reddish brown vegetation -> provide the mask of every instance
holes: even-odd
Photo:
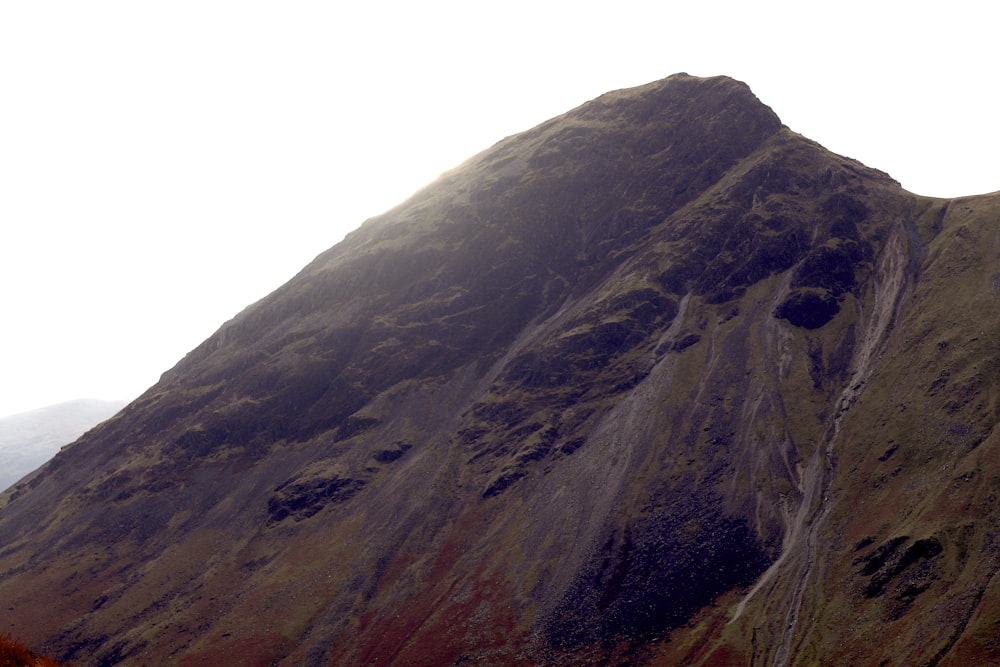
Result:
[[[0,667],[59,667],[59,663],[49,658],[38,655],[10,637],[5,635],[0,635]]]
[[[283,644],[284,639],[281,635],[271,634],[264,636],[248,637],[225,644],[206,651],[184,657],[180,662],[181,667],[204,667],[229,664],[238,664],[250,667],[265,667],[276,663],[276,657],[288,649]]]
[[[488,576],[481,566],[472,578],[473,584],[468,590],[456,591],[456,581],[449,576],[466,547],[471,522],[469,513],[458,520],[454,530],[431,568],[429,587],[396,608],[370,611],[360,619],[358,634],[364,638],[357,663],[361,664],[388,663],[427,666],[446,664],[473,658],[464,652],[469,645],[475,646],[480,655],[503,653],[516,631],[516,624],[506,583],[502,577]],[[477,614],[483,609],[491,610],[480,619]]]

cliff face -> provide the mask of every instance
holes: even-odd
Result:
[[[737,665],[855,664],[967,664],[1000,658],[995,642],[997,353],[1000,195],[945,201],[911,195],[886,176],[795,135],[739,81],[680,76],[606,95],[485,151],[317,258],[289,283],[228,322],[122,413],[65,449],[36,476],[0,496],[0,594],[11,629],[37,647],[85,664],[211,664],[232,655],[247,664],[672,664]]]

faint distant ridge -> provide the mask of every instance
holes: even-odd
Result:
[[[85,399],[78,399],[0,418],[0,490],[4,490],[47,461],[63,446],[72,442],[92,427],[114,415],[125,405],[125,401]]]

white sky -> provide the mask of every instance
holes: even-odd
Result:
[[[988,2],[633,2],[343,2],[11,0],[0,2],[0,390],[0,416],[75,398],[133,399],[227,319],[283,283],[344,234],[482,149],[612,89],[638,85],[681,71],[703,76],[726,74],[744,81],[795,131],[889,173],[911,191],[940,197],[1000,191],[996,18]]]

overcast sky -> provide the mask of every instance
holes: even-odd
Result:
[[[681,71],[700,76],[728,74],[746,82],[793,129],[836,151],[888,172],[911,191],[939,197],[1000,191],[995,19],[988,3],[616,2],[329,2],[32,0],[0,2],[0,272],[3,320],[0,329],[0,416],[76,398],[132,399],[240,309],[269,293],[364,220],[395,205],[442,172],[497,142],[610,90],[642,84]]]

